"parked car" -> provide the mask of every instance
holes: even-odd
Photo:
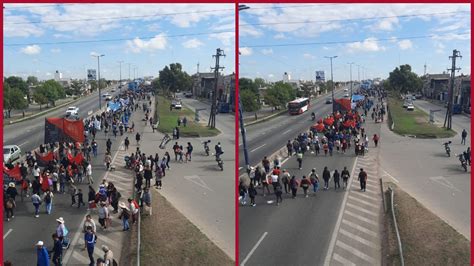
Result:
[[[183,95],[187,98],[192,98],[193,95],[192,92],[187,92]]]
[[[407,108],[408,104],[408,102],[406,101],[404,101],[403,106],[403,108]]]
[[[71,116],[78,116],[79,108],[74,106],[71,106],[67,108],[66,113],[66,117]]]
[[[176,102],[174,106],[175,109],[182,109],[182,105],[180,101],[178,102]]]
[[[327,98],[325,103],[327,104],[331,104],[332,103],[332,99],[331,98]]]
[[[5,164],[9,164],[18,159],[21,157],[21,150],[19,146],[15,145],[6,145],[8,146],[4,146],[3,151],[4,162]]]
[[[409,111],[414,111],[414,105],[412,104],[408,104],[406,108],[408,112]]]
[[[349,94],[347,93],[343,95],[345,96],[344,97],[348,98],[349,96]]]
[[[348,92],[348,88],[344,88],[344,92]]]

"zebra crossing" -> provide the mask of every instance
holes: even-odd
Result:
[[[98,215],[97,210],[90,210],[88,212],[96,222],[97,228],[97,242],[94,251],[94,258],[103,257],[104,253],[101,249],[102,245],[108,246],[113,253],[116,261],[120,263],[121,254],[123,245],[122,244],[125,237],[129,237],[129,232],[122,232],[123,227],[121,220],[117,219],[119,214],[113,214],[110,208],[110,210],[112,225],[105,230],[100,229],[100,225],[98,223]],[[121,201],[125,201],[133,195],[133,172],[125,167],[124,157],[128,155],[129,151],[125,151],[123,145],[121,145],[112,162],[115,167],[115,171],[108,171],[105,176],[108,182],[112,182],[122,196]],[[72,241],[70,249],[73,249],[72,253],[66,265],[87,265],[90,261],[86,250],[83,249],[84,245],[83,234],[80,234],[79,237],[75,237]]]
[[[335,229],[336,236],[329,262],[326,265],[336,266],[341,265],[381,265],[382,259],[381,245],[382,237],[381,218],[382,220],[382,196],[379,183],[378,174],[378,167],[376,161],[376,152],[362,157],[358,157],[352,174],[347,197],[344,205],[340,223]],[[361,191],[357,178],[361,167],[367,172],[368,177],[365,192]]]

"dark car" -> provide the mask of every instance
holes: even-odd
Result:
[[[325,103],[327,104],[331,104],[332,103],[332,99],[331,98],[327,98]]]

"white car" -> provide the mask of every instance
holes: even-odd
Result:
[[[78,116],[79,108],[74,106],[70,106],[66,111],[66,116]]]
[[[108,101],[112,100],[112,96],[108,93],[106,93],[102,95],[103,99],[104,97],[106,101]]]
[[[344,88],[344,92],[348,92],[348,88]]]
[[[414,105],[412,104],[408,104],[406,108],[408,112],[409,111],[414,111]]]
[[[182,105],[181,102],[176,102],[174,106],[175,109],[182,109]]]
[[[113,88],[112,87],[111,92],[115,92],[116,90],[117,89]]]
[[[3,147],[3,151],[4,163],[8,164],[13,162],[21,157],[21,150],[18,146],[14,145],[8,145]]]
[[[347,93],[343,95],[345,96],[344,97],[348,98],[349,96],[349,94]]]

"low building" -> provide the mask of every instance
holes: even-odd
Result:
[[[450,77],[449,74],[442,73],[444,74],[428,74],[424,76],[424,82],[422,90],[425,98],[438,100],[443,101],[447,99],[448,86]]]

